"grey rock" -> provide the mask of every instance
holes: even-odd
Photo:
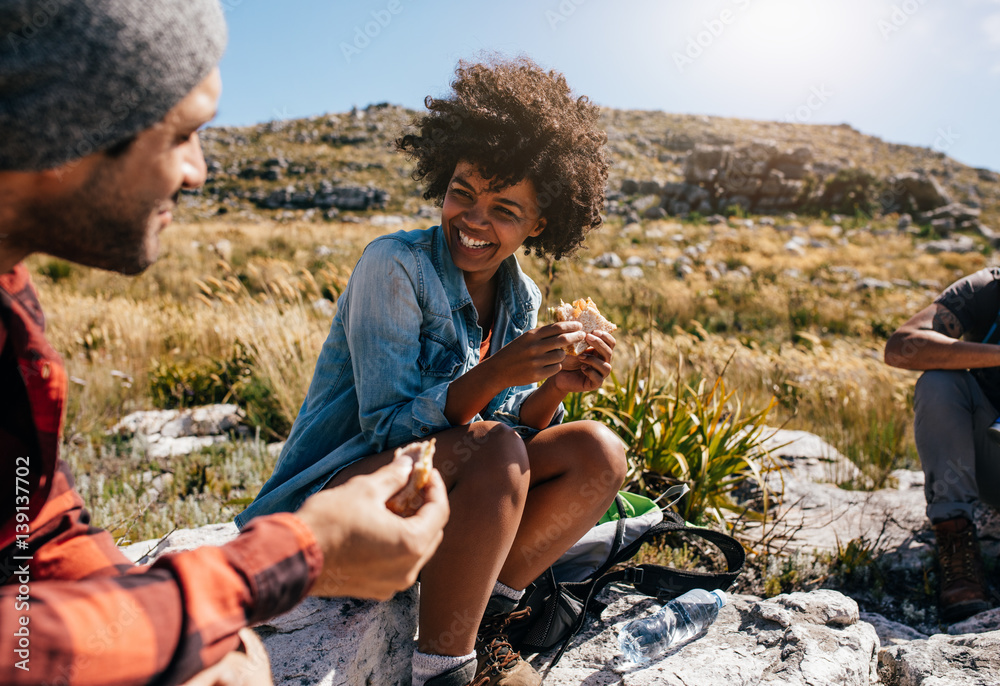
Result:
[[[925,640],[916,640],[886,648],[878,655],[878,674],[884,684],[896,686],[994,686],[1000,682],[1000,632],[953,636],[937,634]]]
[[[418,591],[414,588],[396,594],[390,601],[380,602],[347,598],[307,598],[289,612],[264,622],[256,628],[269,654],[274,682],[278,686],[299,686],[303,684],[328,684],[338,686],[361,684],[391,684],[408,685],[410,681],[410,659],[415,646]],[[203,546],[220,546],[239,535],[234,523],[226,523],[175,531],[163,539],[133,544],[122,549],[128,558],[149,565],[162,555]]]
[[[928,636],[904,624],[892,621],[877,613],[860,612],[860,619],[872,625],[876,630],[881,646],[885,647],[915,640],[926,639]]]
[[[674,648],[660,658],[639,667],[617,657],[617,630],[637,615],[645,614],[657,605],[653,600],[639,596],[616,597],[604,612],[596,626],[577,639],[545,680],[546,686],[617,684],[628,686],[719,686],[834,684],[868,686],[875,676],[878,639],[873,627],[857,620],[857,604],[833,590],[778,596],[764,602],[752,596],[731,596],[715,623],[701,636]],[[536,668],[545,665],[551,655],[546,653],[535,658]]]
[[[933,230],[939,235],[943,237],[949,236],[956,228],[956,222],[954,218],[950,217],[943,217],[941,218],[932,220],[930,223]]]
[[[867,277],[860,280],[855,286],[855,290],[860,291],[868,290],[872,291],[889,290],[893,288],[893,284],[891,282],[869,277]]]
[[[642,214],[643,218],[653,220],[664,219],[667,215],[667,211],[663,207],[657,206],[646,209]]]
[[[906,213],[900,215],[897,226],[898,230],[902,231],[906,229],[911,226],[913,222],[910,214]]]
[[[668,210],[671,215],[678,216],[685,216],[689,214],[691,210],[690,204],[684,201],[678,200],[670,200]]]
[[[717,214],[706,217],[706,222],[710,225],[716,225],[726,223],[726,218]]]
[[[638,266],[627,266],[620,271],[623,278],[632,279],[642,279],[645,275],[643,269]]]
[[[625,260],[625,266],[640,266],[644,264],[643,258],[638,256],[631,256]]]
[[[936,254],[945,252],[966,253],[976,250],[976,245],[972,238],[964,235],[959,235],[951,238],[932,241],[923,244],[921,248],[925,251],[931,254]]]
[[[651,180],[640,182],[638,186],[638,193],[642,195],[660,195],[662,191],[661,183]]]
[[[991,632],[1000,632],[1000,608],[994,608],[977,614],[962,621],[952,625],[948,629],[948,634],[954,635],[971,634],[977,634]]]
[[[632,206],[636,212],[642,213],[651,208],[658,206],[662,199],[657,195],[650,194],[639,197],[632,202]]]
[[[594,266],[601,268],[612,268],[616,269],[621,268],[624,264],[620,256],[613,252],[606,252],[599,256],[594,261]]]
[[[636,195],[639,191],[639,185],[637,181],[633,179],[623,179],[621,187],[621,192],[626,195]]]
[[[597,619],[589,622],[545,680],[547,686],[599,684],[714,686],[833,684],[867,686],[874,676],[878,637],[873,626],[859,620],[857,603],[837,592],[826,590],[782,595],[763,601],[752,596],[733,595],[708,631],[642,667],[623,662],[617,647],[617,631],[628,622],[651,611],[658,605],[653,599],[607,589],[600,598],[609,605]],[[409,684],[410,657],[415,644],[418,592],[415,587],[384,603],[342,598],[308,598],[290,611],[257,627],[269,656],[276,686],[300,686],[304,684]],[[138,543],[122,549],[130,559],[149,563],[166,553],[207,545],[223,545],[238,535],[235,526],[229,523],[173,532],[163,540]],[[537,669],[543,668],[553,657],[554,650],[531,658]]]
[[[926,211],[952,203],[952,198],[933,176],[917,172],[908,172],[891,177],[890,182],[901,187],[913,200],[918,211]]]
[[[956,223],[968,220],[978,219],[981,215],[981,210],[970,206],[955,202],[926,212],[921,215],[921,220],[926,223],[939,219],[949,218],[953,219]]]

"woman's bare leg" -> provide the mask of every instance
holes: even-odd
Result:
[[[621,486],[627,470],[624,448],[620,438],[603,424],[591,421],[577,421],[548,428],[526,441],[530,470],[530,486],[517,533],[509,555],[498,578],[501,582],[515,589],[523,589],[539,576],[590,529],[607,510]]]
[[[466,655],[474,651],[475,636],[493,588],[517,532],[529,486],[528,456],[524,442],[511,428],[492,422],[479,422],[436,434],[435,465],[441,473],[448,489],[451,514],[441,545],[421,573],[421,593],[418,648],[422,652],[443,655]],[[373,471],[392,460],[392,450],[359,461],[342,470],[327,487],[339,485],[352,476]]]

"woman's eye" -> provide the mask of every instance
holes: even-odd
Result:
[[[460,197],[466,198],[470,198],[472,196],[468,192],[462,189],[458,188],[452,188],[451,193]]]
[[[509,218],[517,219],[517,215],[512,211],[504,207],[498,207],[498,212],[504,215]]]

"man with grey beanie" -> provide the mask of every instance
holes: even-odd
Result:
[[[408,461],[397,461],[375,473],[311,496],[297,512],[259,517],[229,544],[166,556],[150,567],[134,567],[117,549],[109,534],[93,527],[59,451],[67,376],[60,357],[45,339],[43,314],[23,260],[36,251],[91,266],[134,275],[157,259],[159,233],[168,225],[179,191],[202,185],[206,171],[196,131],[214,116],[221,86],[217,65],[225,45],[225,22],[216,0],[0,0],[0,481],[11,490],[0,498],[0,684],[191,684],[270,683],[266,654],[247,626],[290,609],[307,594],[384,598],[411,584],[440,541],[448,509],[443,483],[435,470],[424,507],[405,520],[389,512],[384,503],[408,481]]]

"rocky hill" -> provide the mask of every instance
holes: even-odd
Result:
[[[932,149],[888,143],[843,124],[836,126],[781,123],[644,111],[606,109],[601,113],[613,166],[609,181],[607,213],[627,224],[646,217],[798,213],[882,216],[907,213],[899,227],[939,239],[958,229],[992,239],[990,227],[1000,223],[1000,176],[990,170],[967,167]],[[187,220],[231,213],[242,222],[260,215],[281,219],[337,219],[346,221],[372,211],[432,217],[434,212],[422,199],[406,159],[392,152],[391,143],[419,113],[386,103],[343,113],[243,127],[222,127],[205,130],[203,140],[210,172],[206,187],[190,196],[185,209]]]

